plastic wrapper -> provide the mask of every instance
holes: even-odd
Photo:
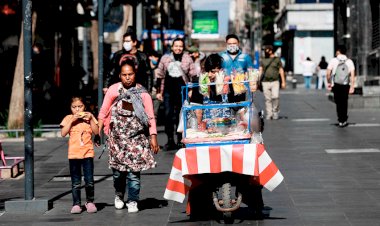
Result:
[[[258,88],[258,84],[260,75],[258,70],[257,69],[253,69],[252,68],[248,69],[248,75],[249,87],[251,92],[255,92]]]
[[[216,75],[215,79],[216,89],[216,94],[219,95],[226,94],[228,93],[228,84],[225,84],[225,74],[223,70],[220,70]],[[227,89],[226,89],[223,87],[227,85]],[[226,90],[227,92],[223,92]],[[229,81],[229,78],[228,79]]]
[[[233,75],[232,80],[232,84],[235,96],[246,92],[247,90],[244,83],[245,79],[245,73],[241,73],[237,72]]]
[[[202,96],[207,96],[208,98],[209,94],[209,86],[210,80],[208,74],[209,73],[202,73],[199,78],[199,90],[200,94],[204,95]]]
[[[223,94],[228,94],[229,92],[229,86],[228,82],[230,82],[231,77],[229,76],[225,76],[224,79]]]

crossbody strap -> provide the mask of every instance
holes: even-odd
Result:
[[[265,76],[265,73],[266,71],[269,67],[274,61],[276,57],[273,57],[270,62],[266,65],[263,71],[262,76],[260,80],[261,81],[263,81]]]

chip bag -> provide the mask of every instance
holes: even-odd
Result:
[[[233,75],[232,82],[232,84],[235,96],[246,92],[247,91],[244,83],[245,79],[245,73],[241,73],[237,72]]]
[[[205,96],[209,97],[209,86],[210,80],[208,74],[209,73],[202,73],[199,78],[199,89],[200,95],[201,93],[204,97]]]
[[[225,80],[225,74],[223,70],[220,70],[216,75],[215,79],[216,89],[216,94],[218,95],[225,94],[227,93],[223,92],[225,83],[224,78]]]
[[[248,69],[248,75],[249,87],[251,92],[255,92],[258,88],[258,84],[260,75],[258,70],[257,69],[253,69],[252,68]]]

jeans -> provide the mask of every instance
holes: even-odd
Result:
[[[176,96],[168,93],[164,93],[164,97],[165,117],[165,132],[168,138],[168,140],[174,140],[175,128],[178,128],[179,120],[179,116],[182,105],[182,97],[180,93]],[[182,139],[181,134],[182,133],[177,133],[177,139],[179,139],[178,142]]]
[[[73,205],[81,205],[81,190],[82,170],[82,166],[83,168],[83,172],[85,184],[86,197],[86,201],[89,202],[93,202],[94,200],[94,180],[93,173],[94,167],[93,158],[86,158],[82,159],[69,159],[70,171],[72,185],[72,189]]]
[[[347,110],[348,112],[348,98],[350,86],[348,85],[334,84],[332,90],[334,94],[334,100],[336,104],[336,109],[338,118],[338,122],[340,122],[342,123],[347,121],[348,117]]]
[[[115,169],[111,169],[113,170],[113,178],[115,191],[115,195],[119,196],[123,200],[126,188],[126,183],[128,183],[128,196],[127,202],[134,201],[138,201],[139,199],[140,187],[140,172],[131,172],[119,171]],[[128,178],[128,182],[127,181]]]
[[[312,76],[304,76],[304,80],[305,86],[306,89],[310,89],[311,85]]]

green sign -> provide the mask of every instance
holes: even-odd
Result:
[[[218,34],[218,11],[193,11],[193,28],[194,34]]]

